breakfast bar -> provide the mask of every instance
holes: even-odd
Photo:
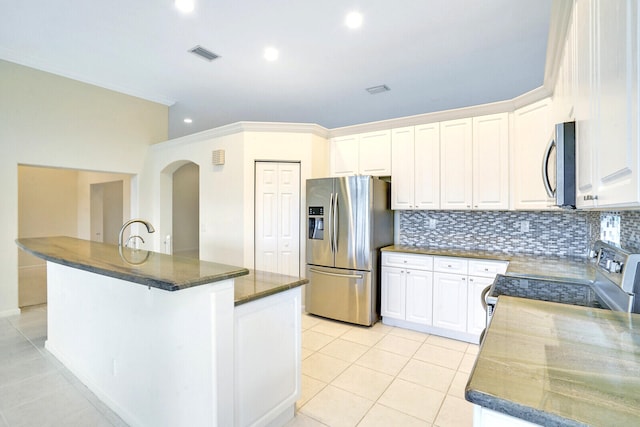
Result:
[[[300,373],[301,287],[306,279],[253,271],[244,268],[66,237],[18,238],[17,243],[20,248],[47,261],[48,325],[46,348],[106,404],[131,426],[233,426],[281,424],[294,416],[295,402],[300,394]]]

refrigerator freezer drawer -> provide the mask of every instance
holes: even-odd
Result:
[[[372,287],[371,272],[340,269],[308,265],[306,278],[310,281],[306,286],[305,308],[309,313],[329,318],[362,325],[371,325],[378,320],[376,304],[377,300],[377,291]]]

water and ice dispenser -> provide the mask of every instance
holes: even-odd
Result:
[[[324,207],[320,206],[310,206],[308,214],[308,239],[323,240],[324,238]]]

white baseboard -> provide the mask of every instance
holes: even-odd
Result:
[[[0,311],[0,318],[12,316],[21,314],[21,310],[19,308],[15,308],[15,309]]]

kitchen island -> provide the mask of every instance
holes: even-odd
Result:
[[[532,424],[550,426],[630,426],[640,424],[640,315],[500,295],[495,314],[486,334],[466,388],[466,399],[477,405],[473,426],[523,426]]]
[[[293,417],[295,405],[300,393],[300,374],[301,286],[306,279],[250,271],[244,268],[64,237],[17,239],[18,247],[47,261],[48,295],[48,330],[46,348],[102,400],[132,426],[232,426],[280,424]],[[234,280],[243,276],[247,279],[236,289]]]

